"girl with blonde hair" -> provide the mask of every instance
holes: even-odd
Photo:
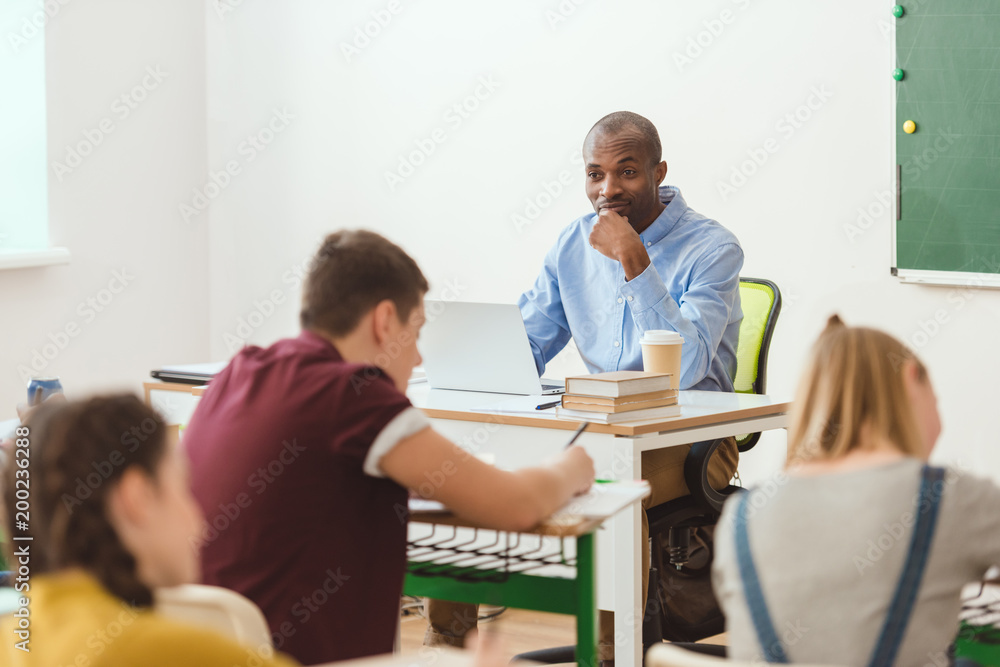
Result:
[[[738,659],[846,665],[946,665],[946,650],[956,633],[961,589],[967,582],[979,580],[1000,555],[1000,487],[962,471],[932,467],[926,464],[942,428],[928,371],[914,353],[884,331],[847,326],[835,314],[813,348],[797,392],[788,437],[788,463],[770,482],[727,501],[717,531],[713,583],[726,616],[730,655]]]

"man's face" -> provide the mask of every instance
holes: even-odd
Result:
[[[383,354],[376,358],[375,363],[383,368],[401,392],[405,393],[414,367],[418,366],[423,361],[417,346],[419,333],[425,321],[423,298],[422,296],[405,321],[396,320],[393,333],[383,350]]]
[[[633,128],[627,127],[612,135],[599,130],[588,137],[584,147],[587,195],[599,215],[603,209],[611,210],[628,219],[632,227],[641,232],[663,211],[658,194],[658,187],[666,173],[666,163],[652,164],[652,159],[640,133]]]

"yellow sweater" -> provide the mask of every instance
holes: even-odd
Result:
[[[94,577],[81,572],[34,576],[30,583],[29,628],[28,653],[16,647],[23,640],[15,634],[18,618],[7,616],[0,621],[0,667],[127,667],[132,665],[146,667],[212,666],[227,667],[287,667],[297,664],[285,656],[264,659],[255,649],[242,646],[220,634],[173,621],[147,609],[135,609],[108,593]]]

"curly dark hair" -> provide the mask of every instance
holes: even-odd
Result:
[[[19,438],[4,471],[3,499],[6,529],[9,536],[31,535],[32,573],[37,574],[77,566],[91,573],[115,596],[137,607],[152,606],[152,590],[138,578],[136,560],[120,540],[105,511],[108,494],[129,467],[138,466],[152,478],[166,452],[166,428],[161,418],[133,394],[94,397],[80,401],[42,404],[26,421],[28,436]],[[18,504],[27,488],[30,500],[29,532],[15,529]]]

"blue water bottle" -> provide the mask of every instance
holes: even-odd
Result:
[[[27,395],[29,407],[37,405],[53,394],[59,394],[63,393],[63,388],[58,377],[52,376],[33,376],[29,382],[27,388]]]

